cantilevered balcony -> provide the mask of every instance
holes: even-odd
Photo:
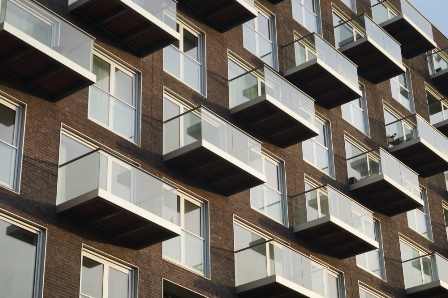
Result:
[[[179,225],[179,214],[177,208],[177,191],[151,174],[118,159],[103,151],[96,150],[65,163],[59,167],[58,180],[58,189],[56,205],[58,213],[75,221],[98,234],[101,239],[129,247],[141,247],[166,240],[178,236],[181,232]]]
[[[448,138],[419,115],[414,115],[386,124],[386,130],[389,146],[389,151],[399,159],[422,176],[427,177],[442,173],[448,170]]]
[[[19,89],[49,100],[57,100],[76,91],[94,83],[97,79],[91,70],[93,43],[93,38],[36,2],[24,0],[0,0],[0,22],[1,26],[0,37],[0,81]]]
[[[265,139],[274,144],[283,147],[303,141],[318,135],[318,129],[315,124],[315,117],[314,100],[286,80],[268,66],[264,66],[263,68],[250,71],[229,80],[229,105],[232,113],[238,121],[250,132],[256,136]]]
[[[319,252],[340,258],[345,258],[354,256],[378,248],[378,241],[375,240],[373,213],[336,189],[328,185],[318,188],[310,190],[292,199],[293,226],[295,234],[302,239],[306,239]]]
[[[365,14],[350,21],[358,32],[354,34],[355,30],[351,30],[346,22],[336,25],[335,29],[336,44],[340,51],[342,52],[358,66],[358,74],[373,83],[379,83],[390,79],[405,72],[405,68],[402,61],[401,47],[399,43]]]
[[[266,179],[262,167],[261,143],[255,139],[206,108],[201,106],[164,121],[164,148],[163,159],[168,165],[205,188],[226,195],[230,195],[250,188],[265,183]]]
[[[437,43],[434,41],[432,25],[415,7],[406,0],[400,0],[401,14],[398,10],[392,9],[393,5],[390,0],[382,1],[377,0],[381,4],[377,4],[372,7],[373,20],[380,25],[402,45],[402,54],[404,58],[409,59],[425,53],[435,48]]]
[[[434,97],[431,93],[427,93],[428,104],[430,120],[431,125],[432,125],[440,131],[446,136],[448,136],[448,101],[446,98],[442,99]]]
[[[349,158],[347,162],[349,189],[359,202],[373,211],[380,212],[391,216],[406,212],[423,206],[419,184],[418,174],[413,171],[397,159],[383,149],[376,150],[378,151],[365,152]]]
[[[285,76],[288,80],[316,100],[316,103],[326,108],[333,108],[349,102],[362,96],[359,84],[357,66],[326,41],[316,34],[312,34],[301,38],[281,48],[282,69]]]
[[[276,298],[281,297],[296,298],[306,298],[329,297],[332,295],[337,295],[336,289],[338,288],[337,279],[328,279],[329,270],[310,258],[291,249],[275,241],[262,241],[256,240],[250,246],[240,249],[235,252],[235,257],[236,291],[239,297],[245,297],[256,298],[260,297],[267,298]],[[327,286],[322,286],[323,282]]]
[[[417,298],[435,298],[448,297],[448,260],[439,254],[436,253],[431,255],[427,255],[403,261],[402,265],[407,296]]]
[[[439,91],[446,96],[448,96],[448,53],[446,49],[442,50],[438,50],[431,51],[428,55],[428,62],[429,72],[432,84],[436,87],[438,91]]]
[[[179,0],[179,5],[180,9],[186,11],[195,16],[210,26],[219,31],[224,32],[242,24],[254,18],[258,15],[254,0],[215,0],[211,1],[197,0]]]
[[[133,53],[139,56],[145,56],[170,44],[179,39],[179,34],[176,29],[176,7],[177,5],[175,0],[68,0],[69,10],[79,18],[84,23],[118,44],[124,49]]]

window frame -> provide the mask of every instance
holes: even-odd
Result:
[[[14,137],[13,137],[17,144],[10,144],[0,139],[0,143],[6,146],[15,150],[15,162],[14,169],[10,168],[10,172],[13,176],[13,182],[11,186],[0,180],[0,188],[3,188],[16,194],[21,194],[21,186],[23,165],[26,122],[27,105],[17,101],[10,100],[4,96],[0,95],[0,104],[10,109],[15,111],[15,124]]]
[[[92,57],[96,56],[96,57],[110,65],[109,78],[109,89],[108,91],[96,86],[96,84],[89,86],[88,97],[88,105],[87,118],[91,121],[129,142],[139,146],[141,145],[141,139],[142,97],[142,75],[140,71],[124,64],[118,58],[107,53],[103,49],[95,48],[92,54]],[[108,98],[108,125],[105,124],[96,119],[91,116],[91,106],[90,101],[92,92],[92,88],[96,88],[117,100],[121,103],[133,109],[135,121],[133,128],[134,132],[134,140],[129,139],[128,137],[114,130],[111,126],[111,118],[112,120],[110,105],[110,98]],[[133,77],[134,81],[134,97],[135,105],[134,107],[125,102],[112,93],[115,88],[115,70],[117,69],[129,76]]]
[[[138,268],[110,256],[108,256],[93,249],[89,248],[83,244],[81,251],[80,275],[79,282],[79,297],[81,298],[90,296],[82,294],[82,288],[83,274],[82,276],[83,261],[84,257],[99,263],[103,265],[102,296],[98,298],[104,298],[108,297],[108,290],[109,280],[108,280],[110,268],[126,274],[128,274],[128,285],[130,286],[129,291],[129,298],[138,298]]]
[[[313,2],[313,9],[317,10],[315,11],[311,11],[305,6],[303,1],[306,1],[304,0],[291,0],[291,6],[292,16],[295,21],[309,32],[312,33],[321,34],[322,30],[322,24],[321,9],[320,0],[312,0]],[[307,27],[306,22],[307,24],[307,19],[304,17],[309,14],[313,14],[316,18],[316,27],[317,31],[313,32]],[[301,18],[305,20],[304,24],[297,19],[299,18],[295,15],[298,14]],[[299,11],[296,12],[295,8],[299,8]],[[306,11],[309,13],[304,13]]]

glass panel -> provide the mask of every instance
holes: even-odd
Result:
[[[131,196],[131,184],[132,174],[130,169],[124,166],[117,162],[111,160],[111,172],[112,170],[111,179],[111,190],[112,194],[122,199],[126,200],[131,201],[132,197]]]
[[[0,175],[0,184],[6,185],[7,187],[12,188],[14,187],[14,182],[16,173],[17,153],[17,149],[14,148],[1,142],[0,143],[0,154],[1,158]]]
[[[82,262],[82,266],[81,289],[81,293],[90,296],[90,297],[101,298],[103,294],[103,279],[104,265],[98,262],[83,256]]]
[[[335,35],[336,47],[338,48],[351,43],[355,41],[354,30],[351,24],[346,22],[333,12],[333,24],[335,27],[334,31]]]
[[[426,92],[427,99],[430,119],[430,123],[432,124],[436,124],[446,119],[448,115],[444,114],[442,103],[441,101],[430,93]]]
[[[111,96],[110,98],[111,128],[113,131],[131,141],[135,141],[136,139],[135,131],[136,123],[136,111],[134,108]]]
[[[96,81],[95,86],[96,86],[104,91],[109,92],[110,90],[110,81],[111,65],[107,62],[95,55],[93,55],[93,71],[96,76]]]
[[[0,247],[1,251],[0,256],[0,283],[1,295],[4,297],[30,298],[35,297],[34,294],[36,267],[37,249],[38,235],[11,224],[0,219]]]
[[[293,19],[295,20],[303,26],[310,32],[320,32],[319,19],[319,15],[317,11],[318,4],[315,2],[319,0],[292,0],[292,9]]]
[[[197,36],[193,34],[189,31],[184,29],[183,32],[183,51],[185,55],[197,61],[199,61],[200,56],[199,49],[200,51],[199,44],[199,40]]]
[[[12,145],[14,145],[18,142],[15,140],[16,126],[16,110],[14,110],[0,103],[0,141],[2,141]]]
[[[185,250],[186,266],[195,270],[202,273],[204,272],[204,241],[203,239],[189,233],[190,232],[185,232]]]
[[[424,33],[423,34],[426,38],[434,43],[433,38],[433,33],[432,26],[430,22],[411,4],[406,0],[401,0],[401,9],[402,13],[406,20],[407,20],[414,26]]]
[[[180,58],[181,54],[178,49],[178,48],[173,45],[164,48],[163,53],[163,67],[164,71],[178,78],[180,78]]]
[[[170,131],[170,133],[163,133],[164,143],[164,152],[170,152],[180,147],[180,118],[178,118],[168,122],[169,123],[164,123],[164,130]],[[165,121],[181,113],[181,109],[179,105],[174,103],[170,100],[164,97],[163,102],[163,117],[164,121]]]
[[[87,146],[73,138],[65,134],[61,133],[60,137],[59,160],[59,165],[69,161],[86,154],[93,150],[93,149]]]
[[[109,287],[109,298],[129,298],[130,296],[129,279],[130,278],[128,274],[122,272],[114,269],[115,268],[110,268],[109,271],[109,279],[108,283]]]
[[[115,71],[115,88],[114,93],[115,97],[131,106],[135,106],[135,102],[134,101],[135,97],[134,90],[135,86],[134,77],[129,75],[122,71],[116,68]]]
[[[255,75],[251,72],[247,72],[242,68],[235,63],[229,60],[229,96],[230,100],[229,107],[232,108],[239,105],[249,101],[255,99],[259,96],[259,81]],[[239,76],[238,78],[234,79],[232,78]]]
[[[185,200],[184,209],[185,207],[185,229],[190,232],[196,235],[201,236],[202,234],[202,222],[201,220],[202,210],[201,206],[194,204],[189,201]]]
[[[176,15],[177,8],[176,1],[170,0],[131,0],[135,3],[158,18],[170,27],[170,28],[175,29],[176,27]],[[79,1],[81,0],[74,0]]]
[[[103,125],[107,127],[109,124],[109,95],[98,88],[94,87],[90,87],[89,92],[89,103],[88,107],[89,113],[89,118],[95,120],[99,122]]]

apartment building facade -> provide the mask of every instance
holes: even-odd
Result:
[[[448,39],[406,0],[0,0],[0,297],[84,297],[107,298],[162,297],[166,298],[215,297],[323,297],[331,298],[412,297],[448,297],[448,109]]]

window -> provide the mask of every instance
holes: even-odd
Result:
[[[360,131],[366,135],[369,135],[369,123],[367,105],[367,100],[365,90],[363,85],[360,85],[360,88],[362,91],[363,96],[357,99],[345,104],[341,106],[342,112],[342,118],[348,122]]]
[[[356,0],[342,0],[343,3],[354,12],[356,13]]]
[[[80,290],[80,298],[130,298],[137,297],[136,293],[137,273],[135,269],[125,266],[114,261],[103,257],[98,254],[84,250],[83,249],[82,256],[81,285]]]
[[[201,275],[208,275],[208,221],[207,208],[205,203],[194,199],[184,194],[180,193],[178,195],[177,209],[180,214],[180,222],[178,223],[182,229],[182,235],[163,242],[162,249],[163,258],[185,267]]]
[[[244,48],[259,58],[265,63],[273,68],[277,69],[277,58],[276,29],[275,16],[259,9],[257,17],[243,24],[243,42]]]
[[[355,24],[351,22],[347,22],[347,19],[337,12],[333,10],[333,22],[336,48],[339,48],[358,40],[363,38],[363,34],[359,28]]]
[[[414,108],[413,104],[413,100],[411,82],[410,69],[406,66],[406,72],[390,80],[392,98],[398,102],[409,111],[413,112]]]
[[[205,59],[204,38],[203,34],[194,29],[190,26],[178,19],[177,26],[177,31],[180,35],[180,40],[164,48],[163,53],[163,70],[178,79],[197,92],[203,95],[205,94]]]
[[[371,176],[380,174],[380,159],[377,155],[351,140],[346,138],[345,141],[345,148],[347,164],[347,171],[349,180],[355,180],[352,182],[358,181]]]
[[[432,124],[436,124],[443,121],[448,120],[448,102],[443,100],[442,101],[442,97],[431,90],[426,90],[426,94],[428,105],[430,119],[430,123]]]
[[[405,287],[409,288],[413,286],[420,285],[428,283],[432,281],[432,259],[430,255],[426,252],[407,242],[400,238],[400,244],[401,258],[403,267],[403,271],[405,283]]]
[[[413,210],[407,212],[408,227],[421,235],[427,239],[432,240],[432,232],[431,219],[430,217],[428,201],[426,189],[422,189],[421,194],[422,199],[424,203],[423,207]]]
[[[267,216],[275,221],[285,225],[287,225],[287,205],[286,196],[284,163],[274,159],[263,153],[263,169],[267,179],[267,183],[250,189],[250,199],[251,207]]]
[[[140,78],[135,71],[130,70],[117,62],[99,53],[95,53],[93,57],[93,71],[97,77],[96,84],[90,87],[88,112],[89,119],[110,130],[131,142],[135,143],[139,143],[140,118],[139,114],[140,96]]]
[[[322,120],[316,117],[316,123],[319,127],[319,135],[311,139],[302,142],[303,159],[328,175],[333,177],[334,175],[333,159],[331,134],[330,125],[327,120]]]
[[[0,98],[0,154],[1,158],[0,167],[0,185],[15,191],[19,191],[21,169],[22,157],[22,148],[24,113],[22,107],[4,99]]]
[[[380,222],[376,219],[374,219],[375,235],[375,239],[379,244],[379,248],[375,250],[364,253],[356,256],[356,262],[359,267],[365,270],[382,279],[386,278],[385,270],[384,257],[382,238],[381,231]]]
[[[448,239],[448,205],[444,204],[443,204],[442,208],[443,212],[444,223],[445,225],[445,229],[447,237]]]
[[[63,130],[60,135],[59,159],[59,165],[63,164],[86,154],[94,150],[94,146],[87,143],[86,142]]]
[[[359,297],[362,298],[385,298],[387,297],[383,295],[364,286],[360,285],[359,286]]]
[[[371,0],[372,12],[373,20],[378,24],[380,24],[398,15],[398,14],[389,4],[389,3],[382,0]]]
[[[320,15],[320,5],[319,0],[292,0],[292,9],[293,19],[295,20],[309,31],[309,32],[314,33],[314,32],[319,33],[321,32]]]
[[[0,215],[0,288],[2,297],[14,297],[33,298],[42,297],[43,268],[45,241],[45,234],[44,232],[29,225],[19,222],[9,216]]]

